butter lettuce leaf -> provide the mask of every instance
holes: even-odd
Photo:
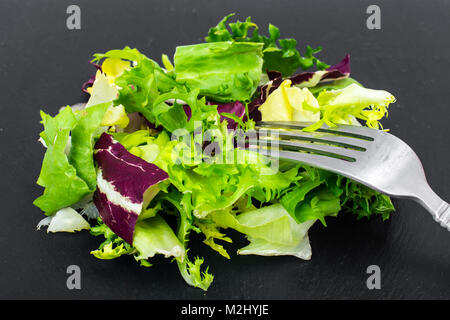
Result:
[[[185,249],[184,247],[165,220],[161,216],[157,215],[156,216],[140,221],[136,224],[133,241],[133,247],[138,251],[135,255],[135,260],[146,260],[152,257],[156,254],[162,254],[165,258],[172,257],[181,262],[184,260],[185,254]]]
[[[103,126],[117,126],[121,128],[125,128],[129,125],[130,120],[123,106],[121,105],[117,105],[119,106],[110,106],[106,111],[104,115],[100,125]]]
[[[308,88],[303,88],[301,89],[291,85],[291,80],[286,80],[281,83],[281,85],[268,96],[266,100],[259,108],[262,117],[262,121],[301,121],[316,122],[320,120],[319,104]]]
[[[243,248],[238,251],[239,254],[278,255],[293,255],[307,260],[311,256],[307,254],[305,242],[309,242],[307,239],[307,232],[316,220],[310,220],[303,223],[297,223],[289,214],[281,204],[274,204],[261,208],[248,211],[238,214],[234,214],[229,210],[224,210],[213,213],[210,216],[217,226],[223,228],[232,228],[246,235],[251,244]]]
[[[285,256],[287,255],[294,256],[303,260],[310,260],[312,255],[312,251],[309,240],[309,238],[306,234],[303,239],[297,243],[292,245],[289,244],[285,245],[274,243],[261,239],[249,237],[247,238],[251,243],[236,252],[240,255],[250,255],[273,256]]]

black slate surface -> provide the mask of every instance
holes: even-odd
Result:
[[[399,99],[391,108],[384,126],[409,143],[421,158],[431,185],[439,195],[450,200],[449,99],[450,41],[450,2],[444,0],[422,1],[335,1],[329,0],[261,1],[105,1],[22,1],[2,0],[0,4],[0,193],[1,200],[0,229],[0,298],[42,298],[185,299],[344,299],[353,298],[376,299],[450,299],[450,234],[433,221],[429,214],[417,204],[403,200],[395,202],[397,210],[389,221],[357,221],[351,214],[328,219],[327,229],[316,223],[310,233],[314,258],[308,262],[289,257],[232,256],[231,262],[201,245],[201,238],[192,239],[192,252],[204,255],[215,280],[208,293],[187,286],[179,275],[176,265],[158,257],[151,269],[141,267],[130,257],[101,262],[88,253],[102,241],[85,232],[74,234],[48,234],[44,231],[36,231],[36,224],[44,215],[31,203],[43,190],[35,185],[44,151],[37,139],[41,130],[39,109],[55,114],[60,106],[86,100],[79,87],[95,70],[87,63],[93,53],[130,45],[159,60],[161,53],[173,54],[176,45],[200,42],[209,28],[227,13],[236,12],[241,20],[250,15],[264,30],[269,22],[279,27],[283,36],[297,38],[300,49],[307,45],[323,47],[322,59],[331,63],[339,61],[347,52],[351,53],[353,76],[369,88],[387,89]],[[67,290],[66,285],[66,267],[79,264],[82,274],[82,290]],[[71,3],[81,6],[81,30],[70,31],[66,27],[66,9]],[[366,9],[371,3],[381,6],[381,30],[368,30]],[[373,263],[381,268],[381,290],[368,290],[366,268]],[[230,252],[246,243],[238,236]]]

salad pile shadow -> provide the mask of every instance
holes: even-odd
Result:
[[[46,150],[37,184],[45,188],[43,194],[33,202],[47,215],[37,227],[48,226],[48,232],[71,232],[87,229],[93,235],[105,238],[92,255],[100,259],[114,259],[124,255],[132,255],[142,266],[151,267],[151,259],[158,253],[177,263],[182,276],[189,285],[207,290],[213,280],[202,258],[190,256],[188,252],[189,235],[193,232],[204,235],[204,244],[229,260],[226,244],[233,241],[225,232],[230,228],[245,235],[250,243],[237,251],[242,255],[290,255],[306,260],[312,258],[308,230],[317,221],[326,227],[326,218],[344,211],[352,212],[359,218],[375,216],[387,219],[394,208],[389,198],[347,178],[309,166],[280,160],[273,167],[273,160],[244,148],[234,148],[232,141],[234,130],[254,130],[255,121],[307,121],[315,123],[304,130],[313,131],[323,125],[351,124],[380,129],[379,120],[387,115],[387,107],[396,100],[389,92],[365,88],[350,76],[350,55],[331,67],[314,56],[322,49],[307,46],[303,56],[296,48],[296,39],[280,39],[279,29],[269,24],[269,36],[260,35],[258,26],[249,19],[229,23],[232,13],[210,29],[204,43],[177,47],[173,59],[163,54],[161,65],[135,49],[127,47],[95,55],[92,63],[98,70],[81,88],[90,95],[87,103],[64,107],[53,117],[41,111],[43,129],[39,139]],[[171,214],[179,221],[175,229],[166,222]],[[227,160],[219,150],[227,150]]]

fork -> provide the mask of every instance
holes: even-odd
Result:
[[[396,198],[403,198],[415,200],[431,213],[434,219],[443,227],[450,231],[450,205],[440,198],[428,185],[422,165],[417,155],[406,143],[397,137],[384,131],[364,127],[349,125],[341,125],[334,127],[323,126],[315,132],[306,132],[302,130],[312,124],[307,122],[257,122],[255,128],[256,138],[249,138],[250,149],[268,156],[274,156],[274,151],[279,158],[296,161],[336,173],[348,177],[377,191]]]

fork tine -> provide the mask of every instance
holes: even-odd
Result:
[[[340,174],[342,174],[341,171],[344,170],[349,173],[345,175],[351,178],[356,178],[351,174],[349,169],[352,164],[351,162],[345,161],[335,158],[324,156],[308,153],[285,151],[281,151],[277,150],[273,155],[273,150],[262,148],[264,147],[250,147],[249,150],[254,151],[266,156],[295,161],[301,162],[301,163],[333,172]],[[340,168],[339,171],[334,168]]]
[[[341,124],[335,127],[326,127],[326,130],[331,132],[348,133],[359,135],[360,135],[374,139],[379,133],[384,131],[363,126],[359,126],[343,124]]]
[[[328,145],[323,145],[308,143],[303,143],[287,141],[271,139],[260,139],[256,140],[252,139],[248,139],[250,144],[257,142],[259,146],[270,146],[272,149],[277,148],[281,151],[287,151],[286,149],[290,148],[294,150],[290,150],[288,151],[303,153],[311,153],[323,156],[336,158],[341,159],[346,161],[355,162],[358,158],[363,152],[361,151],[349,149]]]
[[[380,131],[378,130],[360,126],[346,125],[341,125],[334,127],[329,127],[325,124],[315,132],[325,132],[333,134],[347,136],[361,139],[371,141],[373,141],[376,136]],[[315,123],[312,122],[302,122],[292,121],[286,122],[280,121],[266,122],[262,121],[256,123],[256,127],[261,127],[274,129],[278,128],[285,129],[290,129],[301,130]]]
[[[255,132],[260,136],[276,136],[282,139],[296,140],[314,142],[325,144],[332,145],[344,148],[348,148],[357,150],[361,151],[365,151],[369,146],[370,142],[366,140],[358,139],[353,138],[344,136],[340,136],[327,133],[316,132],[294,131],[279,130],[265,129],[256,129]]]

